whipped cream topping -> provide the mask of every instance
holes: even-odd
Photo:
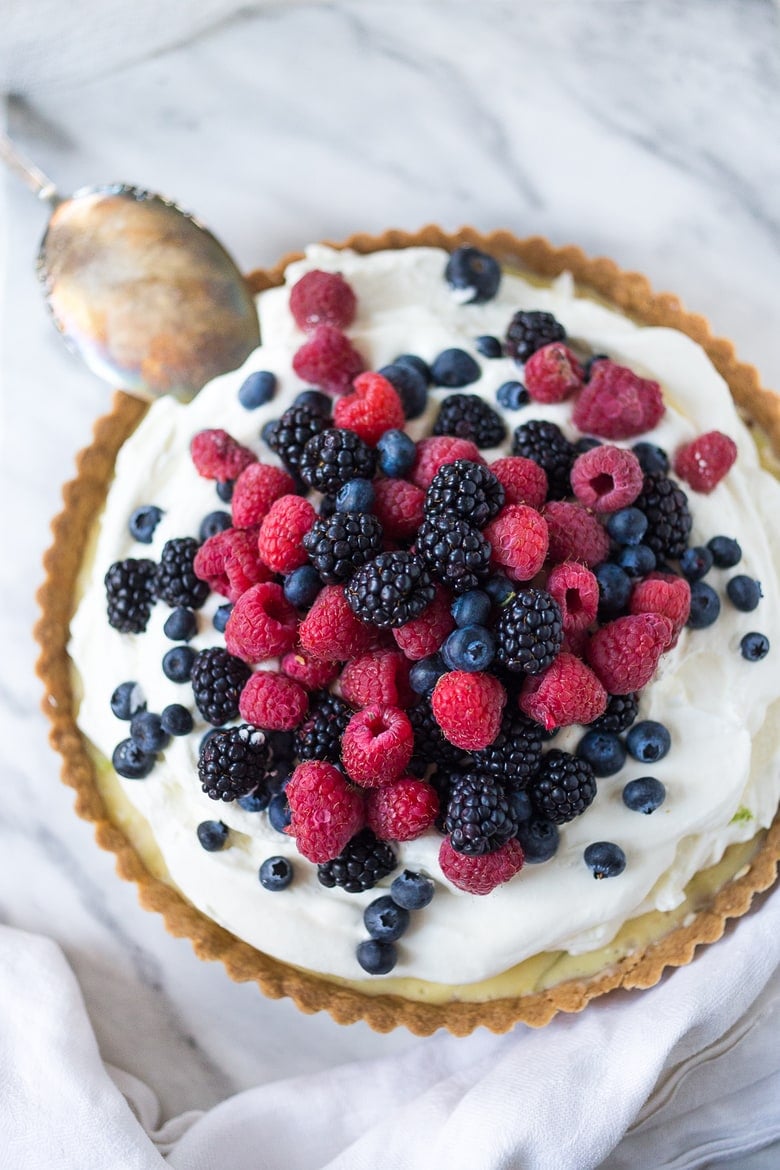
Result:
[[[473,344],[479,334],[502,334],[517,309],[550,310],[576,340],[661,383],[667,408],[659,427],[641,436],[671,452],[703,431],[717,429],[733,437],[740,453],[735,467],[709,496],[688,491],[694,523],[692,545],[722,534],[738,538],[744,555],[736,570],[712,570],[707,579],[723,598],[721,618],[707,630],[684,632],[642,694],[639,718],[662,721],[672,734],[672,749],[652,767],[629,760],[619,774],[599,781],[597,798],[585,814],[561,828],[560,849],[547,864],[526,866],[516,878],[484,898],[465,894],[448,884],[438,866],[439,833],[394,846],[400,865],[434,877],[438,887],[432,904],[413,916],[392,975],[448,983],[484,980],[541,951],[587,952],[608,943],[626,920],[651,909],[668,910],[681,903],[685,885],[696,872],[719,860],[728,844],[749,839],[773,820],[780,795],[780,689],[775,658],[780,648],[780,543],[769,541],[780,510],[780,485],[761,468],[754,443],[736,413],[727,387],[696,343],[674,329],[638,327],[616,312],[577,294],[568,275],[543,288],[505,273],[496,299],[482,305],[460,304],[444,280],[445,252],[417,248],[367,255],[315,247],[287,269],[286,284],[259,296],[262,344],[240,369],[215,379],[186,407],[168,398],[157,401],[119,453],[83,595],[72,625],[71,656],[83,683],[79,726],[106,758],[129,731],[110,711],[109,697],[120,681],[137,680],[154,712],[175,701],[191,707],[196,721],[194,734],[171,740],[147,780],[120,782],[130,801],[149,823],[175,885],[204,913],[260,950],[302,967],[350,979],[362,977],[354,949],[365,936],[362,911],[396,876],[359,896],[319,885],[316,868],[297,853],[293,840],[271,829],[266,815],[245,813],[237,804],[213,803],[201,791],[197,775],[198,744],[208,726],[199,717],[189,685],[172,683],[162,672],[161,659],[172,644],[162,633],[168,607],[157,603],[144,635],[122,635],[106,624],[103,576],[111,563],[129,556],[158,558],[166,539],[197,534],[202,516],[221,507],[211,483],[198,477],[189,458],[189,440],[201,428],[222,427],[268,462],[278,462],[258,437],[265,422],[280,415],[304,385],[292,370],[292,356],[304,339],[288,310],[289,289],[308,269],[341,271],[358,296],[358,314],[347,334],[372,370],[404,352],[414,352],[430,363],[442,349],[457,345],[475,356],[483,376],[463,392],[480,394],[504,415],[510,436],[503,448],[484,452],[488,462],[508,452],[513,428],[531,418],[550,419],[574,440],[570,402],[502,412],[495,399],[496,388],[519,375],[512,360],[481,358]],[[620,795],[627,780],[652,773],[666,785],[667,799],[651,817],[627,810]],[[582,851],[594,841],[614,841],[626,852],[627,868],[617,879],[594,881]],[[278,378],[279,390],[270,404],[250,412],[241,407],[236,393],[248,373],[270,369]],[[755,613],[740,613],[724,598],[726,580],[739,571],[759,579],[764,595]],[[267,892],[257,880],[261,861],[279,853],[292,859],[294,883],[282,893]],[[149,502],[164,510],[151,546],[134,542],[126,526],[133,509]],[[221,818],[231,829],[229,846],[217,854],[203,851],[195,834],[198,823]],[[225,643],[210,619],[223,598],[212,594],[199,613],[195,650]],[[751,629],[766,633],[774,650],[760,663],[748,663],[739,653],[740,638]],[[432,389],[427,414],[407,426],[415,440],[429,433],[439,403],[449,391]],[[573,751],[583,731],[578,726],[560,732],[554,746]]]

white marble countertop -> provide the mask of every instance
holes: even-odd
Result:
[[[90,182],[126,179],[169,193],[211,225],[246,269],[312,240],[342,237],[357,229],[471,224],[570,241],[646,273],[658,288],[671,288],[758,365],[768,386],[780,386],[776,293],[780,283],[780,152],[780,12],[767,0],[519,3],[503,0],[408,3],[337,0],[244,12],[193,41],[78,86],[40,87],[32,97],[8,102],[8,130],[68,190]],[[159,1094],[165,1114],[208,1106],[243,1086],[424,1043],[401,1033],[379,1038],[361,1026],[340,1029],[325,1016],[301,1017],[289,1003],[265,1001],[253,986],[231,984],[220,967],[197,962],[188,943],[169,938],[157,917],[144,912],[72,810],[72,793],[57,782],[58,761],[48,747],[33,669],[34,590],[61,488],[108,394],[62,347],[40,301],[32,265],[45,211],[10,178],[3,191],[5,276],[0,372],[4,388],[2,681],[3,817],[0,827],[0,920],[56,938],[77,971],[105,1059],[143,1077]]]

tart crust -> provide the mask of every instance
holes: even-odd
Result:
[[[96,421],[92,443],[77,456],[77,475],[63,490],[64,508],[52,523],[53,543],[44,557],[45,579],[36,596],[42,613],[34,632],[41,650],[36,669],[45,689],[42,706],[51,723],[50,742],[62,758],[61,779],[74,790],[77,815],[94,823],[97,844],[115,854],[119,877],[137,884],[141,906],[161,914],[171,935],[189,938],[199,959],[222,961],[232,980],[256,982],[269,998],[290,997],[303,1012],[328,1011],[339,1024],[362,1020],[381,1033],[403,1025],[416,1035],[429,1035],[441,1027],[462,1036],[481,1026],[500,1034],[519,1022],[541,1027],[559,1012],[579,1012],[593,999],[615,989],[648,988],[657,983],[666,969],[690,963],[697,946],[720,939],[729,920],[747,912],[756,894],[774,884],[780,859],[780,813],[769,831],[756,841],[756,856],[696,914],[640,950],[630,953],[593,977],[571,979],[541,991],[478,1002],[423,1002],[335,981],[276,960],[241,941],[194,908],[173,886],[152,873],[113,808],[109,810],[99,787],[94,755],[76,724],[77,700],[67,648],[85,550],[84,534],[90,531],[108,491],[118,450],[143,417],[147,404],[122,392],[115,393],[112,412]],[[713,336],[705,317],[687,312],[674,294],[654,292],[642,274],[620,270],[609,258],[589,258],[576,246],[557,248],[540,236],[519,240],[506,230],[484,235],[468,227],[450,234],[433,225],[412,233],[392,229],[378,236],[360,233],[332,246],[362,253],[419,246],[453,248],[468,244],[490,252],[505,267],[547,280],[569,270],[582,294],[595,295],[641,324],[667,326],[686,333],[703,348],[726,382],[745,421],[756,431],[757,442],[780,458],[780,397],[762,389],[757,369],[738,360],[732,342]],[[253,272],[247,279],[254,294],[282,283],[285,268],[302,253],[287,255],[272,269]]]

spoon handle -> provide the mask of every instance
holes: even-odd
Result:
[[[49,202],[56,205],[60,200],[55,184],[51,179],[24,155],[11,141],[7,136],[0,131],[0,159],[22,180],[38,199]]]

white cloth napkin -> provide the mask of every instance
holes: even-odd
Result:
[[[667,975],[656,988],[643,993],[617,993],[593,1004],[579,1017],[560,1016],[541,1031],[520,1026],[503,1038],[480,1032],[464,1040],[439,1035],[399,1057],[349,1064],[324,1073],[268,1084],[239,1094],[204,1113],[192,1112],[160,1125],[154,1093],[135,1077],[103,1065],[76,979],[57,945],[45,939],[0,926],[0,1166],[5,1170],[310,1170],[606,1170],[688,1170],[766,1146],[780,1137],[780,971],[780,895],[779,891],[689,966]]]

